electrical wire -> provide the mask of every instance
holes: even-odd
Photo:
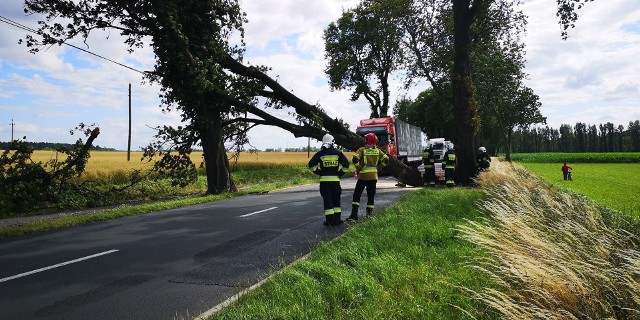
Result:
[[[96,53],[90,51],[65,42],[63,44],[92,55],[110,62],[120,66],[145,75],[147,73],[134,68],[108,58]],[[1,15],[0,16],[0,21],[10,25],[35,34],[39,35],[41,33],[36,30],[12,20]]]

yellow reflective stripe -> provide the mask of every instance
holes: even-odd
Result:
[[[338,176],[321,176],[320,179],[321,182],[327,182],[336,181],[340,181],[340,180]]]
[[[325,216],[329,215],[333,215],[334,213],[334,209],[328,209],[324,211]]]
[[[359,206],[359,202],[352,202],[352,206],[353,205]]]
[[[375,156],[379,155],[380,152],[379,151],[377,148],[371,148],[373,149],[366,148],[365,150],[364,148],[363,154],[366,156]]]
[[[338,208],[334,208],[333,211],[335,213],[340,213],[342,212],[340,207],[336,207]]]
[[[328,167],[337,167],[339,164],[339,159],[338,155],[326,155],[320,157],[322,163],[325,168]]]
[[[364,173],[377,172],[377,167],[366,167],[361,170],[360,169],[360,173]]]

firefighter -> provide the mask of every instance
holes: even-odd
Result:
[[[482,171],[488,171],[490,170],[491,158],[487,152],[485,147],[480,147],[479,150],[479,154],[477,155],[476,162],[476,168],[478,173]]]
[[[453,187],[455,184],[454,179],[455,177],[456,159],[455,151],[453,143],[449,142],[447,146],[447,150],[443,158],[443,162],[445,173],[445,180],[447,187]]]
[[[376,186],[378,178],[378,170],[383,168],[388,165],[389,159],[385,153],[377,147],[378,139],[374,133],[369,133],[364,136],[367,145],[358,149],[355,153],[352,160],[358,175],[358,179],[353,194],[352,211],[350,215],[347,219],[348,222],[354,222],[358,220],[358,211],[360,204],[360,199],[365,187],[367,192],[367,199],[366,216],[372,215],[375,206],[374,201],[376,190]]]
[[[309,161],[308,166],[315,174],[320,176],[320,181],[319,185],[320,193],[323,199],[324,213],[326,220],[324,224],[328,226],[335,226],[344,222],[341,219],[341,209],[340,198],[341,194],[340,177],[345,174],[350,165],[349,161],[343,153],[334,147],[334,139],[332,135],[327,134],[322,137],[322,147]]]
[[[423,161],[425,173],[425,186],[429,186],[434,187],[436,183],[435,180],[435,158],[433,149],[431,144],[429,143],[426,148],[423,152]]]

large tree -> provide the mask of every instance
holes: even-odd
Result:
[[[456,141],[459,167],[456,176],[459,183],[468,183],[475,174],[475,143],[480,125],[479,108],[475,82],[472,76],[473,65],[472,57],[476,49],[488,39],[499,39],[508,35],[519,22],[522,15],[514,11],[520,0],[414,0],[414,17],[405,21],[406,29],[409,33],[408,44],[412,56],[413,74],[427,78],[438,93],[440,91],[436,81],[439,76],[445,76],[448,72],[451,78],[455,134],[452,140]],[[581,8],[584,4],[594,0],[556,0],[558,8],[557,14],[562,28],[562,37],[566,39],[568,28],[573,27],[578,17],[576,10]],[[437,61],[453,61],[453,65],[447,65]],[[441,59],[450,55],[453,59]]]
[[[178,151],[178,155],[167,153],[160,163],[172,167],[188,168],[177,172],[194,172],[187,155],[194,145],[201,144],[204,152],[209,193],[219,193],[234,189],[228,166],[224,144],[225,139],[231,135],[240,135],[253,125],[272,125],[287,130],[297,137],[306,136],[320,140],[326,132],[331,132],[340,146],[354,150],[364,144],[364,140],[347,129],[340,120],[330,117],[319,106],[310,104],[297,97],[269,75],[266,67],[245,65],[242,60],[243,42],[232,43],[230,39],[243,33],[242,25],[245,18],[237,0],[155,0],[145,1],[123,0],[25,0],[25,12],[44,14],[38,30],[39,37],[26,36],[27,45],[34,51],[78,37],[87,39],[95,29],[120,31],[131,52],[149,44],[156,55],[155,69],[147,72],[145,77],[162,85],[163,108],[178,109],[186,126],[177,128],[161,127],[158,136],[164,140],[155,145],[163,149],[168,145]],[[258,97],[264,98],[268,107],[293,107],[299,122],[288,122],[274,117],[258,106]],[[392,160],[391,169],[398,178],[412,185],[421,185],[419,172]]]
[[[203,139],[210,139],[211,150],[205,153],[209,191],[215,193],[232,190],[223,145],[224,138],[218,138],[216,130],[227,125],[243,124],[239,127],[260,124],[277,126],[291,132],[296,136],[304,136],[319,139],[328,131],[334,135],[338,144],[349,149],[356,149],[364,143],[363,139],[347,129],[340,120],[330,117],[318,106],[307,103],[296,96],[267,74],[267,68],[245,65],[242,61],[242,42],[234,44],[230,42],[233,34],[241,34],[244,17],[237,0],[149,0],[145,1],[123,0],[25,0],[25,12],[45,14],[38,31],[42,39],[27,37],[27,44],[36,50],[42,46],[57,44],[76,37],[87,38],[95,28],[119,31],[132,51],[147,44],[143,39],[149,39],[156,56],[156,67],[146,75],[163,86],[163,97],[167,107],[179,109],[191,126],[169,130],[184,134],[180,137],[172,137],[173,142],[197,143]],[[461,182],[467,182],[473,174],[473,140],[477,127],[477,106],[473,92],[473,80],[469,77],[470,65],[469,55],[472,51],[472,26],[483,26],[482,21],[493,22],[489,9],[492,5],[497,9],[508,0],[453,0],[453,6],[449,6],[453,13],[454,37],[453,94],[456,137],[459,146]],[[299,121],[290,123],[271,116],[258,106],[258,97],[265,97],[269,106],[288,106],[294,108]],[[566,27],[571,26],[577,17],[574,4],[581,5],[592,0],[558,0],[560,22]],[[420,173],[392,159],[391,170],[400,180],[412,185],[421,185]],[[449,2],[445,0],[421,0],[429,2]],[[236,116],[241,114],[251,115],[244,118]],[[451,42],[449,37],[440,40]]]
[[[402,55],[401,45],[402,37],[402,30],[399,25],[399,21],[405,14],[410,0],[363,0],[359,5],[352,9],[344,11],[341,17],[335,22],[330,23],[324,32],[325,48],[327,63],[325,71],[329,78],[329,84],[332,89],[353,89],[351,98],[353,102],[363,96],[368,102],[371,109],[371,118],[388,117],[390,91],[389,84],[389,76],[399,68]]]

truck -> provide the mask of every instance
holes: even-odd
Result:
[[[356,130],[356,134],[363,136],[369,133],[374,133],[378,138],[379,147],[385,151],[391,156],[406,164],[417,168],[422,162],[422,155],[423,151],[422,144],[422,132],[420,128],[393,117],[385,117],[383,118],[361,119],[359,125]]]

